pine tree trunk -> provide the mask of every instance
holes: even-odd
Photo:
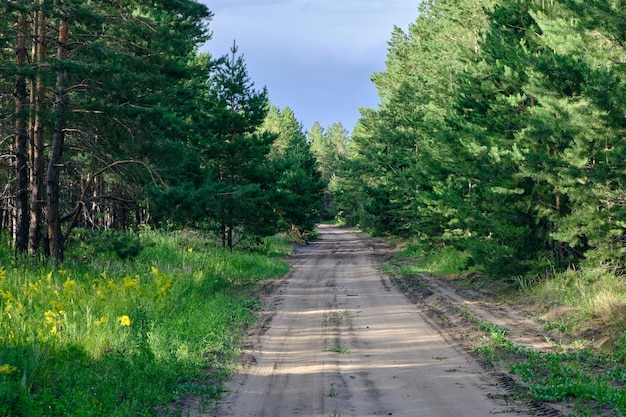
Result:
[[[45,97],[45,88],[43,84],[41,73],[42,69],[39,67],[34,86],[31,93],[31,101],[34,105],[35,112],[32,124],[32,140],[30,149],[31,169],[30,194],[30,225],[28,243],[28,251],[30,255],[34,255],[39,251],[41,244],[41,228],[43,223],[44,159],[44,127],[42,121],[42,103]],[[38,11],[36,21],[36,36],[33,49],[33,62],[40,65],[45,56],[47,47],[46,36],[46,20],[43,11]]]
[[[54,107],[55,118],[56,118],[52,141],[51,152],[47,172],[47,205],[49,246],[51,259],[55,261],[62,261],[64,256],[63,237],[61,226],[60,203],[60,170],[62,166],[68,107],[68,101],[66,93],[68,75],[66,69],[61,68],[57,76]],[[62,10],[59,28],[58,49],[57,53],[60,61],[66,60],[68,55],[69,26],[67,10]]]
[[[16,60],[18,67],[15,95],[16,114],[15,125],[16,132],[14,141],[15,171],[16,178],[15,185],[15,248],[17,253],[27,252],[28,244],[29,222],[29,210],[28,205],[29,201],[28,190],[29,177],[28,166],[28,142],[27,119],[28,107],[26,78],[19,67],[27,63],[27,25],[24,13],[20,13],[18,20],[18,32],[16,50]]]
[[[113,186],[115,198],[114,202],[113,219],[114,229],[121,231],[126,231],[127,226],[126,224],[127,212],[126,207],[123,201],[123,195],[121,187],[118,183]]]

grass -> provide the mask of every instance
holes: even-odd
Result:
[[[407,274],[426,273],[444,276],[452,275],[468,271],[468,265],[470,257],[467,253],[454,249],[453,247],[447,246],[441,249],[433,250],[433,248],[426,247],[422,244],[416,243],[407,246],[397,255],[404,258],[412,258],[415,262],[406,263],[402,263],[402,273]]]
[[[548,280],[541,280],[526,290],[529,294],[546,303],[554,303],[564,306],[574,307],[579,310],[578,319],[597,318],[603,318],[607,320],[620,319],[626,309],[626,281],[614,275],[606,268],[599,266],[594,268],[582,270],[571,269],[559,274]]]
[[[328,391],[325,393],[326,397],[338,397],[338,392],[336,388],[336,384],[332,383]]]
[[[613,268],[600,265],[586,266],[561,272],[553,271],[547,276],[516,277],[499,283],[481,274],[472,277],[471,285],[487,285],[497,293],[493,296],[531,307],[544,318],[543,331],[563,337],[555,352],[541,352],[516,344],[509,339],[507,329],[482,320],[467,312],[461,312],[482,335],[482,341],[476,351],[483,361],[497,369],[516,375],[521,391],[516,393],[531,402],[535,401],[562,404],[573,416],[626,415],[626,323],[626,282],[622,276],[616,276]],[[427,295],[431,293],[418,279],[416,284],[411,278],[423,273],[454,278],[466,276],[472,269],[465,254],[450,248],[436,251],[418,244],[406,246],[387,266],[387,271],[409,290]],[[466,288],[468,279],[448,280]],[[600,348],[593,346],[599,343],[595,336],[605,342]]]
[[[486,337],[487,343],[475,350],[492,366],[507,369],[511,373],[518,376],[521,382],[525,386],[529,400],[553,403],[569,403],[573,411],[572,415],[589,416],[601,415],[608,410],[614,415],[624,415],[626,411],[626,392],[623,388],[626,381],[625,355],[626,351],[626,332],[621,338],[622,349],[609,355],[586,349],[576,349],[561,353],[541,352],[515,344],[506,338],[502,333],[492,332],[490,337]]]
[[[84,240],[69,249],[67,262],[55,268],[34,264],[28,260],[10,261],[11,256],[0,259],[0,416],[84,416],[179,415],[183,410],[170,406],[191,393],[209,400],[219,397],[221,382],[228,372],[247,329],[255,320],[254,309],[258,304],[250,291],[258,281],[283,275],[289,267],[277,256],[288,247],[267,241],[262,253],[227,252],[217,248],[201,236],[190,232],[167,234],[146,230],[140,236],[141,249],[137,256],[122,260],[114,253],[94,251]],[[0,252],[11,251],[2,246]]]

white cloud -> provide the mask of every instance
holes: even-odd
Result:
[[[327,122],[316,117],[337,115],[331,122],[342,120],[350,129],[358,116],[357,108],[375,106],[376,95],[369,79],[373,73],[384,69],[388,41],[394,25],[405,27],[417,17],[419,0],[202,0],[215,15],[209,27],[215,35],[205,48],[215,55],[227,54],[234,39],[244,56],[251,76],[257,86],[267,85],[272,100],[278,99],[278,106],[290,106],[307,127],[310,119]]]
[[[258,48],[265,49],[269,48],[283,50],[287,54],[300,55],[302,59],[309,60],[313,52],[327,58],[349,61],[370,61],[381,57],[372,57],[373,50],[384,52],[394,24],[407,24],[405,16],[417,16],[417,6],[412,7],[410,1],[343,1],[269,0],[259,1],[249,0],[223,1],[213,2],[215,15],[212,28],[216,42],[224,37],[229,36],[229,45],[234,37],[242,45],[242,49]],[[405,21],[399,22],[399,17]],[[207,46],[211,49],[211,43]]]

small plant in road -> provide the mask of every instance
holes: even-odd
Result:
[[[336,397],[338,396],[338,392],[336,389],[336,384],[332,383],[330,389],[326,392],[326,396],[329,397]]]
[[[351,353],[349,349],[343,348],[339,346],[335,346],[326,350],[328,351],[340,354],[349,354]]]

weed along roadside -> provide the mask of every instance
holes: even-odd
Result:
[[[288,326],[257,324],[261,304],[256,291],[263,283],[285,275],[290,267],[282,258],[291,252],[291,243],[277,238],[268,239],[254,251],[221,251],[214,243],[194,232],[163,233],[145,229],[137,238],[115,236],[114,243],[84,236],[70,245],[66,262],[54,268],[27,260],[12,261],[12,248],[0,245],[0,417],[37,416],[153,416],[214,415],[221,405],[230,406],[226,392],[239,362],[248,360],[252,369],[263,368],[263,344],[249,348],[246,340],[251,328],[259,327],[259,337]],[[332,372],[318,375],[317,392],[306,389],[312,402],[320,401],[331,416],[367,405],[373,397],[358,397],[365,392],[385,392],[371,388],[379,381],[399,382],[396,374],[374,379],[373,352],[392,354],[397,346],[376,349],[372,336],[387,326],[372,324],[377,318],[365,304],[366,295],[375,303],[391,294],[390,280],[416,304],[416,315],[425,316],[451,342],[468,350],[503,390],[493,397],[507,404],[529,406],[535,415],[564,416],[617,416],[626,414],[626,336],[617,320],[600,324],[591,312],[599,306],[592,305],[566,309],[540,301],[559,288],[561,300],[575,299],[574,290],[584,288],[589,301],[600,289],[581,286],[571,274],[555,278],[544,291],[539,287],[546,284],[499,286],[478,274],[460,275],[454,271],[464,262],[451,251],[444,257],[411,256],[389,250],[374,254],[379,261],[386,260],[381,279],[364,263],[373,246],[343,229],[329,229],[321,240],[300,249],[294,265],[311,269],[293,270],[296,293],[290,298],[281,286],[273,295],[275,303],[310,303],[316,296],[333,296],[303,310],[281,311],[284,320],[299,318],[310,324],[311,335],[319,331],[324,338],[285,353],[286,357],[306,350]],[[432,362],[437,366],[448,366],[441,372],[448,378],[459,376],[466,365],[450,368],[451,355],[438,354],[407,362],[403,372],[418,364]],[[369,274],[374,278],[368,286],[357,290],[355,284]],[[378,371],[389,372],[398,365],[379,363]],[[346,261],[354,255],[362,262],[356,268]],[[385,337],[385,342],[399,342],[409,336],[403,331],[400,339]],[[359,406],[351,403],[350,392],[362,400]],[[366,363],[361,371],[354,371],[358,359]],[[376,405],[401,406],[399,400]],[[318,275],[318,288],[310,277]],[[338,259],[326,254],[339,252]],[[301,372],[305,379],[315,375]],[[331,264],[322,269],[322,260]],[[417,353],[412,347],[404,353]],[[612,332],[612,339],[601,336]]]
[[[290,251],[289,245],[276,239],[266,241],[262,251],[238,252],[221,250],[198,234],[187,232],[172,234],[144,231],[138,242],[142,248],[135,256],[122,260],[117,255],[101,252],[86,239],[71,247],[65,262],[57,268],[33,265],[27,260],[11,261],[11,247],[1,247],[0,272],[0,416],[86,416],[181,415],[187,397],[200,398],[205,405],[219,397],[223,380],[228,374],[247,330],[255,320],[254,312],[258,304],[251,290],[259,281],[283,276],[290,267],[280,259]]]
[[[623,388],[626,381],[626,337],[623,314],[618,314],[620,304],[613,304],[617,309],[611,313],[603,303],[606,298],[622,299],[626,296],[623,286],[613,280],[591,279],[582,272],[567,271],[550,279],[523,283],[519,277],[505,282],[493,280],[480,274],[463,272],[464,254],[449,250],[442,257],[429,253],[412,253],[399,251],[386,263],[385,271],[399,288],[455,341],[469,351],[510,390],[509,397],[533,404],[538,415],[565,416],[618,416],[626,414],[626,393]]]

